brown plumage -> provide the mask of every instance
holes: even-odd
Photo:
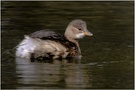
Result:
[[[16,56],[18,56],[24,58],[29,58],[33,60],[37,60],[52,59],[67,58],[71,58],[81,56],[81,51],[78,42],[77,38],[78,39],[83,38],[85,36],[92,36],[92,33],[91,33],[87,30],[87,26],[85,21],[79,20],[72,20],[74,21],[70,22],[66,29],[65,34],[66,35],[61,35],[58,33],[51,31],[47,30],[43,30],[37,31],[27,36],[25,36],[25,39],[19,44],[16,52]]]

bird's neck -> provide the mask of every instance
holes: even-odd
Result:
[[[70,41],[78,45],[78,41],[76,39],[75,41],[74,34],[72,31],[73,28],[70,24],[66,29],[65,33],[65,37]]]
[[[78,53],[81,54],[81,52],[78,41],[74,38],[74,35],[72,31],[71,33],[72,29],[71,31],[72,27],[68,26],[66,29],[65,34],[66,39],[73,43],[75,43],[78,48]]]

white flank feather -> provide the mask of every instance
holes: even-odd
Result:
[[[18,47],[16,51],[16,55],[17,57],[26,58],[30,58],[30,54],[34,52],[35,49],[37,44],[35,44],[39,41],[33,39],[28,36],[25,36],[25,38],[18,46]]]

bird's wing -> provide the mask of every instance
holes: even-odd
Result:
[[[58,44],[60,44],[65,47],[68,49],[66,50],[72,51],[72,49],[75,53],[78,49],[78,48],[75,43],[72,42],[68,40],[62,35],[58,33],[51,31],[43,30],[39,30],[41,31],[37,31],[29,35],[30,37],[34,38],[38,38],[42,40],[47,40],[54,41]],[[51,47],[51,49],[53,49],[58,47],[54,47],[56,46],[58,45],[53,45],[55,46],[52,48],[53,44],[49,45],[51,46],[46,46],[48,47],[45,49],[50,50],[48,49],[47,48]]]
[[[68,40],[62,35],[53,31],[45,30],[39,30],[41,31],[37,31],[29,35],[30,37],[34,38],[38,38],[42,40],[49,40],[58,42],[65,46],[65,47],[70,48],[74,48],[76,50],[77,48],[76,44],[72,42],[71,42]]]
[[[37,31],[35,32],[30,34],[29,36],[33,38],[39,38],[43,40],[48,40],[46,39],[53,40],[60,40],[65,39],[65,37],[61,35],[60,34],[53,31],[43,30],[39,30],[41,31]]]

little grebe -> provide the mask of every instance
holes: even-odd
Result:
[[[77,39],[83,38],[85,36],[92,36],[93,34],[87,30],[87,26],[85,21],[79,20],[72,20],[74,21],[70,22],[66,29],[65,34],[66,35],[61,35],[57,33],[52,31],[44,30],[37,31],[29,35],[25,35],[25,39],[17,46],[16,55],[18,57],[32,59],[42,58],[43,59],[53,59],[66,58],[70,58],[78,56],[81,56],[81,52]]]

